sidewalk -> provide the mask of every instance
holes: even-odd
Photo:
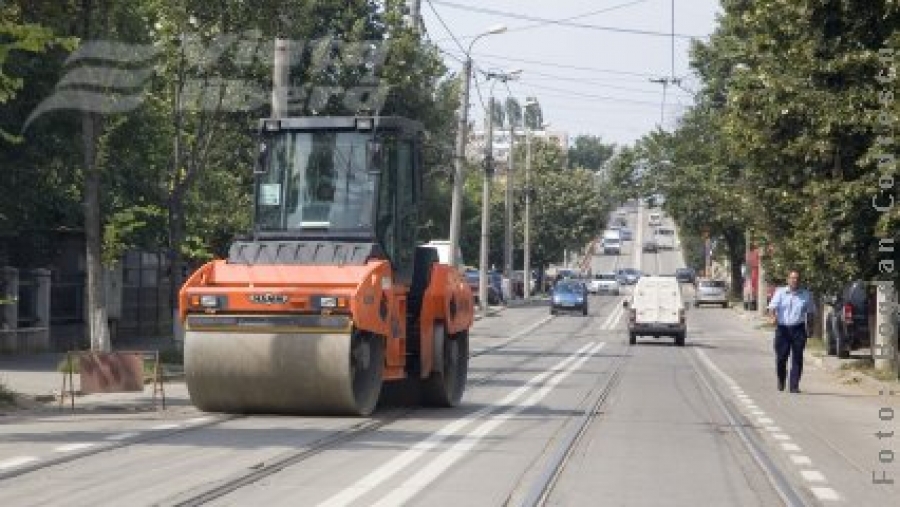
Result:
[[[63,373],[59,371],[59,365],[65,361],[66,352],[52,353],[0,355],[0,382],[6,390],[17,395],[17,402],[15,407],[0,403],[0,415],[26,410],[57,409],[63,386]],[[123,409],[152,404],[153,384],[145,384],[143,392],[104,393],[84,395],[80,393],[80,379],[77,373],[73,377],[76,395],[75,406],[81,409],[92,409],[115,406]],[[176,367],[165,365],[163,370],[166,398],[173,400],[183,397],[187,400],[187,393],[182,380],[182,376]],[[150,340],[124,342],[116,346],[115,350],[126,351],[141,351],[162,350],[172,345],[168,340],[154,339]],[[66,407],[70,406],[67,398]]]
[[[852,368],[859,364],[861,358],[840,359],[833,356],[828,356],[823,350],[807,348],[804,353],[804,364],[822,370],[830,375],[834,381],[844,384],[858,384],[872,392],[887,391],[897,391],[900,386],[900,380],[886,381]],[[755,324],[761,338],[772,340],[774,328],[769,325],[765,318],[755,311],[746,311],[739,305],[733,305],[732,309],[741,318]]]

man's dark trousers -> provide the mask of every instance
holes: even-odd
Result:
[[[789,385],[791,390],[798,390],[803,366],[803,355],[807,339],[806,328],[805,324],[801,323],[793,326],[777,325],[774,344],[776,355],[776,366],[779,384],[784,385],[787,375],[787,361],[790,354],[791,360],[790,381]]]

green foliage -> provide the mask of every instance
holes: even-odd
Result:
[[[900,5],[858,0],[741,1],[726,0],[716,32],[705,42],[694,42],[691,63],[703,82],[694,107],[683,116],[671,140],[658,133],[646,137],[612,169],[622,175],[628,174],[627,165],[650,169],[640,175],[643,192],[660,191],[666,195],[668,208],[688,235],[708,228],[712,237],[725,241],[733,262],[741,262],[745,234],[753,244],[771,244],[773,253],[765,258],[770,272],[778,279],[788,268],[800,269],[806,282],[816,291],[827,292],[853,278],[885,277],[878,273],[878,238],[895,236],[900,227],[897,208],[882,213],[873,208],[872,199],[878,195],[878,175],[897,178],[896,163],[877,168],[878,92],[898,93],[898,81],[878,82],[878,71],[899,61],[879,62],[878,51],[885,47],[899,51]],[[896,100],[885,106],[895,118],[899,112]],[[671,166],[652,164],[662,158],[671,161]],[[650,155],[653,144],[658,148],[663,157]]]
[[[568,163],[570,168],[575,168],[580,167],[593,171],[597,171],[601,170],[609,159],[613,156],[615,149],[615,145],[604,143],[600,137],[588,135],[580,135],[574,138],[573,144],[568,151]]]

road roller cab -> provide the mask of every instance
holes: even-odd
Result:
[[[191,275],[181,290],[179,304],[185,331],[185,371],[187,386],[194,404],[207,411],[368,415],[378,401],[384,383],[401,383],[419,393],[416,399],[429,404],[448,406],[459,404],[465,385],[468,356],[468,332],[473,320],[472,293],[455,268],[439,264],[435,249],[417,245],[416,228],[422,187],[420,161],[422,127],[418,122],[396,117],[305,117],[261,120],[255,179],[254,228],[250,236],[233,242],[227,259],[210,262]]]

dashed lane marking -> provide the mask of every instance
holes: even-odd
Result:
[[[95,442],[79,442],[56,447],[54,451],[63,453],[64,452],[71,452],[85,449],[96,446],[98,444]]]
[[[17,467],[26,464],[37,461],[38,459],[37,457],[27,456],[19,456],[0,461],[0,470],[4,470]]]
[[[838,495],[836,491],[831,488],[827,487],[813,487],[810,488],[813,493],[819,500],[828,501],[836,501],[840,500],[840,496]]]
[[[811,461],[809,457],[802,455],[791,454],[790,457],[791,461],[796,465],[811,465]]]
[[[797,444],[786,442],[782,442],[781,445],[782,449],[786,451],[793,452],[797,452],[801,451],[801,449]]]
[[[815,470],[801,470],[800,473],[805,480],[809,482],[826,482],[825,476],[819,471]]]
[[[104,438],[104,440],[111,441],[119,441],[128,439],[136,437],[141,434],[137,432],[126,432],[124,433],[110,435]]]

